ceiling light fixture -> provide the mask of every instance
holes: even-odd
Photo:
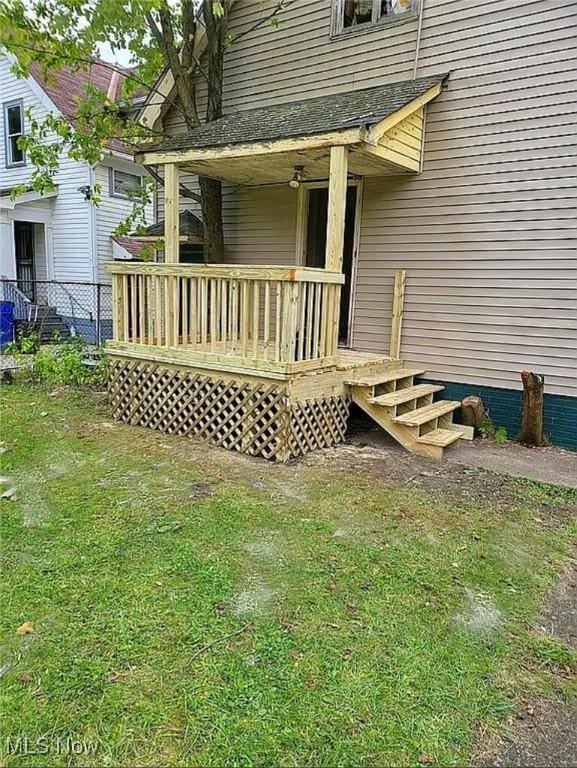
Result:
[[[293,176],[289,182],[289,186],[294,189],[297,189],[302,181],[303,177],[304,166],[295,166]]]

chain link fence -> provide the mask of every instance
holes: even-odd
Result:
[[[13,335],[16,339],[19,334],[37,332],[41,343],[58,343],[80,335],[88,344],[100,345],[112,337],[112,288],[110,284],[99,283],[27,280],[10,280],[2,278],[0,282],[0,299],[3,303],[3,315],[5,319],[10,312]]]

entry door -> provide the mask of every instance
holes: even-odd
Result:
[[[30,222],[25,222],[15,221],[14,225],[16,268],[17,287],[32,301],[35,299],[34,290],[35,268],[34,257],[34,224]]]
[[[343,257],[343,272],[345,276],[345,282],[342,287],[341,294],[339,330],[339,344],[346,346],[350,337],[349,320],[351,301],[354,259],[355,235],[355,223],[357,211],[357,186],[348,186],[347,193]],[[308,189],[308,212],[306,234],[305,265],[309,267],[324,268],[327,230],[328,194],[328,187]]]

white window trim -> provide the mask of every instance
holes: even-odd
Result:
[[[143,184],[143,178],[144,178],[141,174],[135,173],[131,171],[127,171],[109,166],[109,196],[121,199],[127,200],[132,199],[130,195],[119,193],[115,191],[114,174],[118,172],[122,173],[136,177],[140,179],[140,183],[141,189]]]
[[[372,21],[349,27],[344,27],[343,23],[344,5],[345,0],[333,0],[332,5],[331,32],[331,37],[339,37],[367,32],[381,27],[395,24],[418,18],[420,11],[420,0],[413,0],[411,10],[404,13],[393,16],[387,15],[379,16],[381,3],[380,0],[373,0],[372,17]]]
[[[14,168],[26,166],[26,155],[23,151],[23,159],[20,161],[14,161],[12,158],[12,147],[10,139],[16,135],[20,136],[25,134],[24,111],[24,104],[22,99],[17,99],[3,103],[4,134],[6,158],[6,168]],[[9,135],[8,110],[15,107],[20,107],[21,123],[22,130],[20,134],[15,134]]]

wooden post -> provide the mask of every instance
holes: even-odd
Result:
[[[330,152],[330,161],[327,222],[327,234],[325,268],[330,271],[337,272],[342,271],[347,189],[348,151],[347,146],[332,146]]]
[[[282,362],[293,362],[295,359],[296,341],[298,322],[299,286],[300,284],[296,282],[283,283],[282,321],[281,340],[281,358]]]
[[[166,164],[165,166],[165,182],[164,186],[165,202],[165,263],[179,263],[179,168],[177,164]]]
[[[122,289],[122,276],[114,274],[112,277],[112,295],[113,317],[113,341],[124,341],[123,316],[123,303],[124,299]]]
[[[392,319],[390,346],[390,357],[395,360],[400,359],[401,340],[405,285],[405,270],[397,270],[395,273],[393,302]]]

